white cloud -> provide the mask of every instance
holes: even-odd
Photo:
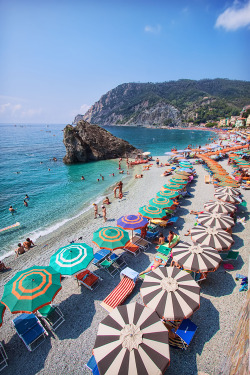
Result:
[[[11,104],[9,103],[3,103],[5,104],[1,104],[0,107],[0,113],[4,113],[10,108]]]
[[[147,25],[145,26],[144,31],[148,33],[159,34],[161,30],[161,26],[159,24],[155,26]]]
[[[36,117],[36,116],[41,114],[42,113],[42,109],[40,108],[38,109],[30,109],[24,110],[21,114],[22,117],[27,117],[29,118]]]
[[[228,8],[221,14],[219,16],[216,21],[215,27],[222,27],[226,29],[228,31],[233,31],[243,27],[249,26],[250,24],[250,1],[247,1],[249,2],[243,4],[238,1],[235,1],[232,6]]]

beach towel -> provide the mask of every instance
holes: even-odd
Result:
[[[234,268],[234,266],[230,263],[224,263],[223,266],[225,270],[233,270]]]

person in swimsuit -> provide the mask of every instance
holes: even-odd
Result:
[[[93,204],[94,208],[94,219],[98,218],[97,217],[97,215],[101,216],[100,215],[99,213],[98,215],[98,207],[96,203]]]
[[[162,259],[158,257],[156,257],[155,256],[153,265],[149,266],[146,270],[142,271],[139,275],[141,275],[147,273],[151,271],[153,271],[161,265],[166,266],[167,263]]]
[[[25,251],[24,246],[20,243],[18,243],[18,247],[15,251],[16,255],[16,257],[19,257],[17,256],[25,253]]]
[[[33,246],[35,246],[33,242],[30,238],[27,238],[25,242],[23,242],[23,245],[26,250],[29,250],[33,244]]]

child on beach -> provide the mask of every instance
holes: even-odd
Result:
[[[105,223],[107,221],[106,214],[106,208],[103,204],[102,209],[102,213],[104,221]]]

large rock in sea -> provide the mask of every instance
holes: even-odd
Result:
[[[78,122],[76,126],[68,125],[64,129],[64,137],[63,141],[66,148],[66,154],[63,159],[64,163],[69,164],[81,162],[82,163],[90,161],[94,161],[118,158],[121,157],[135,157],[140,151],[126,141],[116,137],[106,130],[96,125],[91,124],[83,120]]]

